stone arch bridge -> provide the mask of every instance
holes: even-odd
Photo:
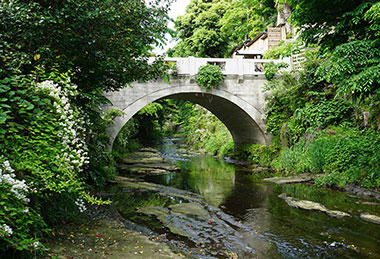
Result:
[[[129,119],[145,106],[150,103],[160,99],[177,99],[186,100],[201,105],[219,118],[226,126],[229,130],[236,146],[244,144],[258,144],[269,145],[271,141],[271,136],[265,133],[265,124],[263,120],[263,110],[265,102],[265,95],[262,88],[267,81],[263,72],[263,64],[269,62],[283,62],[290,63],[289,59],[279,60],[248,59],[238,58],[229,59],[199,58],[190,57],[188,58],[165,58],[166,61],[176,63],[176,75],[171,78],[170,82],[159,80],[141,83],[137,82],[132,83],[132,87],[127,87],[118,91],[105,93],[105,96],[111,101],[112,105],[105,107],[105,109],[116,108],[123,111],[124,115],[115,119],[114,123],[106,130],[110,137],[110,149],[116,137],[121,129]],[[220,66],[225,77],[224,81],[218,89],[213,89],[207,92],[196,84],[195,77],[199,67],[208,63]]]

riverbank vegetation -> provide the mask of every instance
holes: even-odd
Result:
[[[301,31],[297,41],[283,43],[265,53],[264,58],[275,59],[301,53],[305,49],[304,55],[305,59],[300,70],[279,72],[280,65],[268,64],[265,68],[265,74],[269,81],[265,90],[272,92],[267,101],[265,114],[268,132],[273,135],[273,143],[268,147],[256,145],[243,146],[236,150],[233,156],[271,167],[277,171],[288,174],[306,172],[326,174],[316,183],[343,186],[350,184],[357,184],[369,187],[380,188],[380,84],[379,2],[370,0],[360,2],[347,0],[339,4],[329,1],[315,1],[294,0],[290,1],[258,1],[255,5],[252,0],[217,4],[230,6],[221,8],[216,12],[216,2],[192,1],[185,15],[178,18],[177,30],[180,42],[170,53],[183,56],[191,55],[209,57],[210,53],[197,47],[199,45],[212,47],[219,57],[229,55],[225,46],[243,39],[246,33],[244,29],[249,28],[251,38],[269,25],[273,25],[276,9],[281,9],[282,4],[290,4],[292,12],[290,22]],[[219,23],[188,24],[196,14],[202,17],[207,14],[219,19]],[[207,37],[209,44],[203,44],[201,30],[208,30],[208,34],[218,30],[218,40]],[[193,138],[203,139],[195,133],[202,129],[191,130],[191,126],[186,128]],[[203,132],[203,136],[207,136],[212,130],[213,126]],[[223,134],[214,134],[215,138],[224,137]],[[215,150],[212,154],[226,154]],[[219,140],[213,140],[214,143],[224,143]],[[199,113],[194,119],[200,121]],[[260,4],[260,11],[254,9]],[[212,44],[222,41],[226,44]],[[212,7],[206,10],[205,5]],[[236,30],[228,30],[232,26]]]
[[[103,98],[103,91],[117,90],[136,80],[147,80],[161,76],[163,64],[159,61],[149,66],[147,60],[153,46],[163,41],[166,31],[168,4],[164,1],[153,2],[148,6],[142,1],[37,1],[1,1],[0,8],[0,201],[0,253],[10,258],[40,257],[46,249],[43,240],[58,223],[74,221],[86,208],[87,204],[107,203],[91,196],[91,190],[101,186],[115,174],[113,158],[106,150],[108,139],[105,129],[113,114],[101,114],[100,107],[108,101]]]
[[[272,95],[267,101],[267,130],[274,135],[274,140],[281,148],[278,157],[270,164],[278,170],[296,173],[304,172],[321,173],[326,175],[318,180],[319,184],[331,184],[341,186],[354,183],[369,187],[380,187],[380,124],[379,109],[380,105],[379,70],[380,61],[379,42],[376,29],[379,25],[378,12],[379,4],[374,1],[365,1],[360,4],[348,1],[343,9],[334,9],[334,18],[323,11],[316,13],[311,10],[319,9],[320,1],[294,1],[292,17],[294,24],[303,28],[309,28],[313,23],[318,25],[301,33],[301,38],[307,43],[317,47],[305,54],[306,60],[301,71],[283,72],[280,77],[273,78],[268,84],[268,90],[272,90]]]

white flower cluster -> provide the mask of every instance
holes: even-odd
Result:
[[[77,109],[73,109],[69,99],[70,96],[75,96],[77,93],[75,85],[70,85],[69,80],[64,89],[52,81],[48,80],[38,84],[38,88],[47,92],[55,100],[54,105],[58,114],[60,117],[59,125],[63,129],[57,134],[62,140],[62,142],[65,147],[62,151],[61,157],[57,156],[57,159],[63,158],[68,164],[68,169],[71,170],[82,171],[84,165],[89,163],[88,150],[85,141],[86,123],[83,114]]]
[[[15,178],[16,176],[13,172],[15,171],[14,170],[10,165],[9,161],[5,161],[0,169],[0,185],[7,184],[11,186],[10,192],[14,194],[16,198],[25,202],[27,204],[30,200],[26,197],[27,193],[31,191],[30,189],[24,180],[21,181]]]
[[[78,198],[75,202],[76,206],[77,205],[80,212],[84,212],[87,208],[86,209],[85,204],[82,198]]]
[[[0,225],[0,236],[9,236],[13,234],[12,228],[5,224],[1,224],[3,225]]]
[[[32,243],[32,246],[35,248],[37,248],[39,245],[40,244],[39,241],[36,241]]]

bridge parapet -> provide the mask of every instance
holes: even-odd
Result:
[[[264,75],[264,64],[269,62],[278,63],[284,62],[290,65],[291,63],[290,58],[278,59],[274,60],[268,59],[245,59],[241,57],[231,58],[197,58],[193,57],[183,58],[166,58],[163,60],[170,62],[176,62],[176,73],[179,75],[187,75],[194,76],[197,74],[199,67],[208,64],[216,65],[220,67],[224,75],[236,75],[240,76],[249,75]]]

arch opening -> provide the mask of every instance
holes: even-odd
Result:
[[[264,133],[265,125],[262,119],[262,114],[254,106],[249,104],[237,96],[222,90],[214,90],[210,92],[204,92],[197,87],[189,86],[183,86],[176,91],[164,89],[137,98],[132,102],[126,104],[122,109],[125,115],[115,119],[115,123],[107,130],[111,140],[110,147],[111,150],[114,141],[119,132],[128,120],[134,116],[140,110],[148,104],[160,99],[172,99],[189,101],[193,103],[198,104],[205,108],[215,115],[227,128],[231,134],[235,145],[235,147],[246,144],[255,144],[270,145],[270,137]]]

